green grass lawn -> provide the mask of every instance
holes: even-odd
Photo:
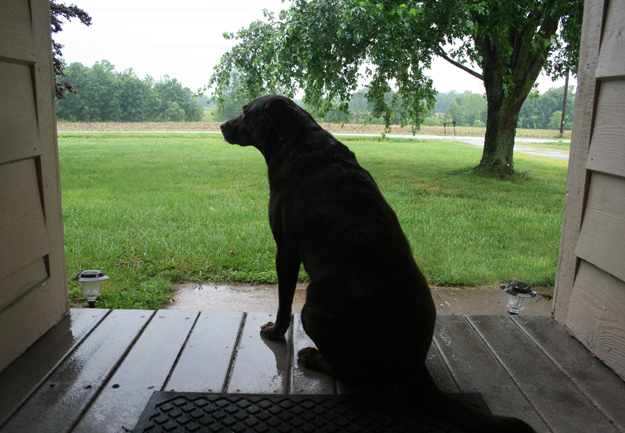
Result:
[[[228,145],[218,134],[67,134],[59,136],[59,147],[68,275],[73,276],[84,269],[101,269],[112,278],[105,282],[99,305],[110,308],[159,308],[172,294],[172,282],[191,280],[198,281],[276,282],[274,259],[275,247],[268,225],[266,211],[268,190],[265,161],[256,149]],[[516,170],[524,174],[506,182],[474,174],[461,175],[479,161],[481,149],[472,146],[435,140],[429,141],[345,137],[343,141],[355,152],[360,163],[372,173],[390,204],[394,208],[411,243],[419,266],[432,284],[466,286],[490,285],[515,279],[538,285],[553,285],[555,278],[568,162],[516,154]],[[82,301],[79,283],[70,281],[70,296],[73,301]]]

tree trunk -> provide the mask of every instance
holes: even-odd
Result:
[[[505,97],[502,89],[497,90],[491,89],[491,92],[487,92],[488,109],[484,149],[481,161],[475,169],[477,171],[489,172],[502,178],[507,178],[514,173],[513,151],[518,117],[524,98],[520,100],[513,96]]]
[[[523,103],[530,92],[544,64],[544,57],[537,54],[531,55],[527,48],[528,43],[514,57],[513,65],[503,61],[499,56],[497,47],[491,45],[489,40],[484,40],[480,46],[483,59],[482,65],[488,106],[486,127],[485,142],[482,158],[479,164],[473,171],[479,171],[497,175],[504,180],[514,174],[513,150],[518,118]]]
[[[474,170],[491,173],[505,179],[514,174],[513,150],[518,118],[523,103],[530,92],[544,65],[549,52],[548,45],[539,50],[534,50],[534,34],[531,30],[534,26],[519,25],[510,29],[508,37],[513,52],[508,53],[505,49],[503,55],[499,46],[492,43],[491,38],[487,37],[476,39],[476,48],[482,58],[483,79],[488,103],[485,142],[482,158],[479,164]],[[544,18],[538,18],[542,40],[547,40],[556,32],[558,23],[551,15],[549,7]]]

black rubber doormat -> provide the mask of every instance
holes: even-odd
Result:
[[[328,433],[339,432],[362,433],[376,432],[463,433],[463,431],[447,422],[407,408],[409,402],[399,397],[367,397],[366,401],[361,397],[342,395],[282,395],[226,394],[171,392],[154,392],[133,433],[179,432],[266,433],[272,432],[287,433]],[[480,394],[454,394],[485,411],[490,412]]]

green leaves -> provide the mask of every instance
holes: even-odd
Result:
[[[314,113],[323,115],[331,111],[346,110],[352,94],[364,86],[367,99],[373,103],[374,115],[384,118],[387,125],[401,111],[401,123],[417,128],[434,102],[433,82],[424,72],[436,55],[450,58],[474,75],[483,77],[490,102],[497,106],[491,110],[517,110],[505,115],[513,129],[521,105],[543,68],[557,77],[577,62],[583,0],[420,0],[293,0],[289,8],[280,12],[280,22],[267,12],[265,21],[258,21],[236,33],[237,46],[223,56],[210,81],[221,107],[233,73],[240,74],[240,85],[236,91],[240,98],[252,99],[265,93],[281,93],[292,96],[299,91],[304,91],[303,101]],[[474,64],[482,73],[471,70],[465,64]],[[514,139],[508,130],[505,140]],[[506,143],[511,152],[514,143]]]

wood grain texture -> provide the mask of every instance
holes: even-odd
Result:
[[[575,386],[558,367],[544,354],[508,316],[469,316],[468,319],[492,351],[497,354],[499,361],[516,384],[552,431],[558,431],[570,433],[588,433],[588,428],[569,415],[575,411],[576,416],[587,420],[593,427],[593,433],[618,433],[614,427]],[[514,356],[503,356],[503,354],[514,354]],[[526,360],[531,360],[530,365]]]
[[[41,147],[37,117],[36,99],[34,95],[32,70],[31,66],[0,62],[0,104],[0,164],[16,160],[38,156],[41,154]]]
[[[259,334],[258,326],[273,317],[267,313],[251,313],[246,326],[240,326],[247,313],[181,311],[169,310],[165,313],[149,311],[75,309],[4,372],[0,374],[0,432],[131,431],[133,420],[146,405],[146,397],[170,371],[172,380],[176,371],[185,370],[176,390],[184,392],[215,375],[224,375],[218,382],[223,384],[229,378],[241,386],[241,392],[252,391],[274,395],[273,390],[295,394],[295,387],[285,386],[284,377],[294,367],[284,364],[294,352],[291,346],[298,338],[297,324],[286,342],[270,348]],[[436,349],[430,352],[428,364],[436,377],[439,369],[449,374],[451,390],[481,392],[493,412],[519,417],[527,421],[540,433],[604,432],[621,431],[625,409],[625,386],[611,370],[594,357],[576,340],[568,336],[563,327],[546,317],[531,316],[440,316],[436,332]],[[237,358],[230,369],[221,366],[224,354]],[[4,413],[5,405],[14,395],[20,400],[9,404],[9,411]],[[303,337],[297,347],[309,343]]]
[[[623,297],[625,293],[625,283],[619,279],[582,260],[580,265],[571,299],[570,312],[566,324],[567,328],[592,352],[616,372],[621,378],[625,378],[625,303],[623,303]]]
[[[2,433],[20,432],[45,433],[68,431],[77,422],[122,358],[154,313],[153,311],[130,310],[115,310],[105,318],[87,339],[47,378],[17,414],[2,427]]]
[[[0,165],[0,183],[2,187],[0,194],[0,279],[5,277],[21,268],[50,253],[51,250],[41,201],[36,162],[32,158],[12,163]],[[0,291],[0,303],[6,303],[12,301],[21,288],[16,286]]]
[[[591,178],[584,219],[575,253],[578,257],[590,263],[622,280],[625,280],[625,178],[611,176],[594,173]]]
[[[100,433],[116,433],[132,429],[135,425],[154,391],[160,391],[165,383],[188,336],[199,314],[197,311],[174,310],[159,310],[153,317],[115,373],[102,387],[97,399],[92,403],[90,412],[84,416],[72,431],[78,433],[88,433],[96,431]]]
[[[548,317],[532,316],[518,316],[511,318],[515,322],[566,376],[620,432],[625,430],[625,383],[616,379],[612,370],[595,357],[577,340],[565,331],[564,327]]]
[[[625,78],[625,2],[618,0],[610,0],[608,4],[603,35],[596,73],[596,77],[601,79],[617,77]]]
[[[0,42],[0,62],[3,58],[6,60],[34,63],[36,59],[32,30],[30,9],[28,1],[2,1],[0,4]]]
[[[515,416],[527,422],[539,433],[546,433],[550,431],[537,414],[535,409],[503,368],[495,355],[478,335],[464,316],[438,316],[434,338],[434,342],[441,354],[460,392],[478,392],[482,394],[492,412],[501,415]],[[507,356],[517,356],[516,350]]]
[[[67,273],[65,260],[57,138],[55,118],[54,85],[50,31],[50,11],[49,0],[5,0],[0,3],[0,124],[0,172],[3,193],[8,192],[0,201],[1,235],[0,246],[0,279],[11,282],[11,288],[0,287],[2,303],[5,307],[0,313],[0,370],[4,367],[33,343],[60,319],[69,309]],[[28,267],[43,257],[48,278],[34,285],[32,278],[19,271],[24,267]],[[17,167],[22,171],[16,181],[30,185],[25,197],[7,181],[7,173]],[[23,170],[24,164],[36,169]],[[25,215],[26,221],[15,217]],[[20,232],[26,236],[15,236]]]
[[[200,315],[173,371],[165,387],[166,391],[205,392],[223,392],[231,360],[237,348],[237,341],[245,314],[241,312],[211,311],[203,311]]]
[[[597,108],[594,120],[594,128],[586,168],[595,171],[620,176],[625,176],[625,80],[609,81],[601,82],[597,103]]]
[[[0,353],[0,372],[53,326],[55,325],[67,310],[67,303],[65,297],[59,296],[58,288],[51,286],[51,279],[46,279],[43,283],[29,291],[16,302],[0,313],[0,342],[2,349]]]
[[[0,292],[0,311],[4,310],[13,302],[34,288],[44,283],[49,277],[45,257],[41,257],[30,263],[20,268],[7,276],[0,279],[0,286],[6,289]]]
[[[110,311],[102,309],[74,309],[33,345],[15,362],[0,373],[0,427],[20,407],[38,386],[73,350],[87,335]]]
[[[437,386],[442,391],[448,393],[458,393],[459,391],[458,387],[451,374],[436,344],[432,344],[429,350],[426,362],[427,367]]]
[[[289,348],[291,337],[288,332],[286,342],[266,340],[260,337],[260,327],[266,323],[275,320],[275,315],[267,313],[248,313],[240,340],[226,392],[231,393],[243,393],[280,394],[289,392],[289,381],[290,357]]]

